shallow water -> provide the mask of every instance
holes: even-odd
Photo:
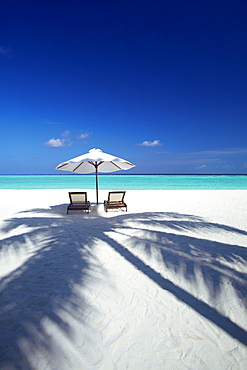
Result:
[[[220,189],[224,190],[237,189],[247,189],[247,175],[111,175],[100,174],[98,178],[99,184],[99,188],[103,190],[190,190],[209,190]],[[95,189],[95,175],[0,175],[0,189]]]

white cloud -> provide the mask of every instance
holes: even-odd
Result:
[[[81,134],[80,134],[78,138],[79,140],[87,138],[92,134],[90,133],[83,133]]]
[[[156,140],[152,141],[145,141],[139,144],[136,144],[140,146],[154,147],[164,145],[159,141],[161,140]]]
[[[69,140],[69,137],[70,131],[66,130],[64,133],[63,132],[61,136],[64,138]]]
[[[56,139],[54,138],[49,139],[48,141],[43,144],[46,145],[50,147],[58,148],[62,147],[71,146],[72,144],[69,137],[70,132],[68,131],[64,131],[66,132],[62,133],[61,138]]]
[[[44,143],[46,145],[50,147],[62,147],[66,146],[63,140],[61,139],[57,139],[53,138]]]
[[[197,169],[202,169],[208,166],[204,165],[206,164],[202,165],[196,168]]]

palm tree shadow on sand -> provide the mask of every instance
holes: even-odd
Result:
[[[247,281],[246,274],[233,268],[235,262],[247,263],[247,249],[240,246],[221,243],[194,236],[205,230],[211,230],[218,233],[236,233],[245,236],[247,232],[223,225],[206,223],[203,219],[194,216],[160,212],[156,213],[122,214],[115,213],[106,218],[96,214],[64,214],[64,205],[53,207],[49,210],[39,209],[20,214],[15,218],[7,220],[2,231],[6,236],[1,240],[0,249],[2,262],[12,254],[25,255],[25,259],[14,270],[5,273],[0,282],[1,296],[0,308],[2,329],[0,336],[0,363],[2,367],[34,369],[29,356],[34,352],[47,353],[47,357],[55,355],[63,357],[62,350],[58,345],[55,350],[51,334],[44,323],[55,327],[68,338],[73,337],[73,329],[67,319],[68,315],[85,327],[85,332],[89,333],[92,344],[97,334],[97,327],[86,320],[85,313],[91,306],[87,296],[84,292],[92,278],[107,279],[107,271],[99,264],[95,250],[95,243],[104,242],[120,254],[124,259],[153,281],[161,288],[169,292],[197,312],[212,322],[241,343],[247,345],[247,333],[241,326],[215,308],[214,303],[220,296],[223,283],[230,283],[240,301],[245,302]],[[210,303],[205,301],[197,291],[198,275],[207,288]],[[181,280],[194,288],[190,291],[184,288]],[[20,225],[26,228],[23,233]],[[156,268],[158,262],[159,273]]]

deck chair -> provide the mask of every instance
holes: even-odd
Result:
[[[107,213],[108,209],[125,208],[127,213],[127,205],[124,201],[125,191],[112,191],[108,193],[108,200],[105,200],[104,203],[104,208]]]
[[[71,210],[84,210],[88,212],[86,213],[89,213],[90,207],[90,203],[91,202],[87,201],[87,192],[69,192],[70,203],[68,207],[67,208],[67,215],[70,209]]]

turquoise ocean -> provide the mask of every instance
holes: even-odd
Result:
[[[214,190],[219,189],[226,190],[243,189],[247,190],[247,175],[126,175],[99,174],[98,178],[99,184],[99,189],[104,190],[191,190],[195,189],[200,190]],[[0,189],[86,189],[95,189],[95,175],[70,175],[0,175]]]

